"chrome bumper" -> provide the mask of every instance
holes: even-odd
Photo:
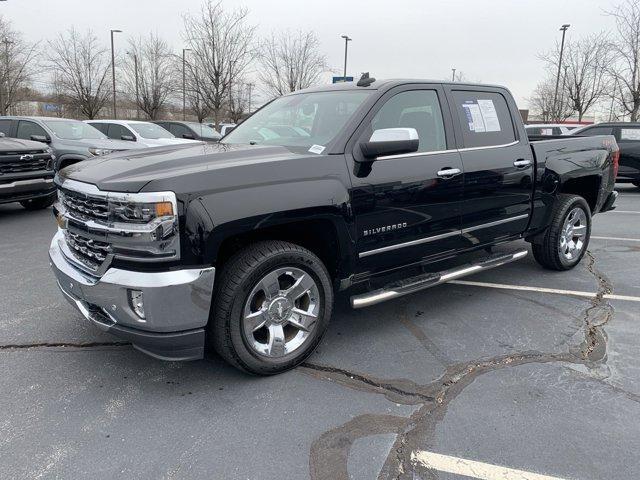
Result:
[[[67,299],[87,319],[99,328],[131,341],[135,347],[158,358],[176,360],[184,360],[202,358],[204,351],[204,328],[208,321],[214,284],[215,268],[188,269],[160,272],[141,272],[110,268],[99,279],[78,270],[67,258],[69,254],[62,231],[60,229],[52,240],[49,251],[50,262],[60,288]],[[145,318],[140,318],[131,307],[129,290],[143,291]]]

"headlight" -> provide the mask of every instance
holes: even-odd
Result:
[[[88,149],[91,154],[95,156],[101,156],[109,154],[113,152],[114,151],[113,149],[95,148],[90,148]]]
[[[120,222],[147,223],[155,219],[165,217],[173,217],[175,214],[172,202],[166,201],[143,203],[137,203],[125,201],[109,200],[110,220]]]

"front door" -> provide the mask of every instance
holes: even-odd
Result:
[[[360,270],[372,273],[418,261],[423,258],[445,255],[460,248],[460,208],[463,192],[463,169],[459,153],[453,147],[454,143],[451,118],[440,86],[402,86],[386,93],[368,115],[358,133],[353,155],[359,155],[359,143],[369,140],[374,130],[390,128],[415,128],[419,137],[419,150],[414,153],[382,157],[362,169],[354,162],[352,174],[352,205],[356,223],[357,245]]]
[[[494,90],[483,91],[474,87],[474,90],[453,89],[448,92],[453,115],[457,117],[462,142],[460,152],[464,170],[464,203],[462,209],[462,233],[465,240],[465,246],[469,248],[518,235],[526,230],[532,206],[534,163],[533,154],[527,141],[519,141],[521,132],[517,132],[513,115],[519,115],[515,105],[510,109],[505,95]]]

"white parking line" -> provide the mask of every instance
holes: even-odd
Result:
[[[505,284],[459,280],[454,280],[447,283],[453,284],[489,288],[510,290],[527,291],[555,294],[574,296],[592,298],[596,297],[596,293],[592,292],[577,291],[556,289],[540,287],[525,286]],[[603,297],[607,299],[626,301],[640,302],[640,297],[611,294],[608,294]]]
[[[414,451],[411,455],[412,462],[421,464],[425,467],[440,471],[461,475],[477,479],[488,480],[564,480],[559,477],[554,477],[521,470],[509,468],[471,460],[424,451]]]
[[[612,213],[629,214],[640,214],[640,211],[627,211],[619,210],[615,209],[605,213]]]
[[[625,241],[634,242],[640,242],[640,239],[629,238],[621,237],[616,237],[596,236],[592,236],[589,238],[599,240]]]

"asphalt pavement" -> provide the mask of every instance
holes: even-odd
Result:
[[[283,479],[461,479],[465,478],[580,479],[640,479],[640,189],[619,184],[618,210],[596,216],[588,255],[575,270],[560,273],[542,270],[530,255],[522,261],[366,309],[351,311],[344,295],[339,297],[330,329],[316,353],[302,367],[276,377],[261,378],[244,375],[215,358],[185,364],[156,361],[92,327],[62,298],[48,264],[47,249],[56,226],[50,210],[29,213],[18,205],[0,206],[0,478]]]

